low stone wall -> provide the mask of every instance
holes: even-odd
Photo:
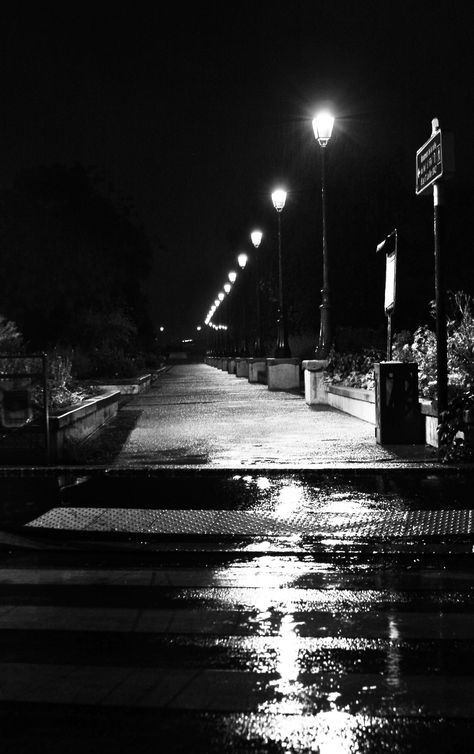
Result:
[[[50,438],[51,460],[56,462],[65,460],[71,452],[74,446],[80,444],[85,440],[107,421],[117,414],[120,390],[110,390],[101,395],[84,401],[81,405],[61,413],[51,414],[50,419]]]
[[[327,391],[327,403],[331,406],[375,425],[376,421],[375,398],[375,392],[359,388],[354,388],[343,386],[329,385]]]
[[[102,381],[96,381],[89,384],[96,384],[102,388],[110,391],[117,390],[123,395],[129,395],[138,394],[147,390],[150,388],[152,379],[152,374],[150,373],[138,377],[128,378],[124,378],[106,382]]]

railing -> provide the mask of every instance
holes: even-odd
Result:
[[[34,406],[32,400],[32,383],[35,379],[39,381],[42,398],[40,409],[40,426],[42,426],[44,437],[44,450],[46,462],[50,461],[49,391],[48,386],[48,357],[47,353],[35,354],[22,354],[9,353],[0,355],[0,429],[6,434],[28,427],[35,419],[35,410],[38,406],[38,401]]]

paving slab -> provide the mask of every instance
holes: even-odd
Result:
[[[393,467],[409,464],[432,464],[438,462],[437,449],[424,445],[383,446],[376,443],[374,425],[326,406],[308,406],[301,391],[270,391],[266,385],[248,382],[204,363],[175,365],[160,375],[149,391],[135,396],[121,408],[118,415],[82,449],[77,461],[83,464],[105,464],[126,469],[169,467],[218,468],[307,468],[383,465]]]

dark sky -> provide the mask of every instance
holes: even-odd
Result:
[[[456,135],[457,184],[469,186],[474,158],[472,135],[474,57],[469,3],[318,0],[282,3],[255,2],[153,5],[143,3],[38,5],[36,9],[19,4],[2,14],[0,58],[1,104],[0,149],[3,185],[8,185],[21,168],[57,162],[100,166],[117,189],[132,197],[139,216],[157,248],[154,272],[148,286],[153,317],[184,337],[202,320],[240,250],[250,250],[249,231],[261,224],[269,244],[275,242],[270,193],[279,181],[287,185],[291,229],[305,226],[304,243],[315,245],[314,267],[321,265],[318,249],[320,228],[308,208],[318,189],[319,157],[310,122],[318,106],[329,104],[337,118],[331,147],[335,174],[357,193],[366,166],[379,165],[382,185],[386,164],[396,167],[406,229],[415,213],[428,220],[426,244],[430,243],[429,200],[414,196],[415,151],[429,137],[431,119],[435,116]],[[339,272],[344,264],[337,227],[345,221],[341,197],[352,196],[347,186],[338,202],[332,254],[339,255]],[[358,242],[373,249],[373,234],[361,239],[358,225]],[[392,228],[374,222],[379,234]],[[471,265],[469,256],[458,263]],[[473,197],[467,191],[465,205]],[[357,212],[363,218],[363,203]]]

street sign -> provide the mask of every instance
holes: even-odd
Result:
[[[445,177],[454,171],[454,163],[452,133],[442,133],[437,118],[432,120],[432,134],[428,140],[416,151],[416,195],[420,194],[430,187],[443,176]]]
[[[442,134],[438,129],[430,138],[416,153],[416,195],[420,194],[437,180],[442,177],[443,171]]]

